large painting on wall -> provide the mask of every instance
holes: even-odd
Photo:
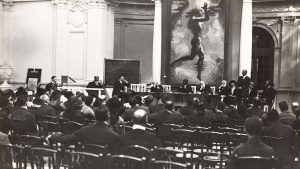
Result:
[[[225,6],[225,0],[173,0],[172,5],[172,24],[170,60],[170,64],[171,84],[177,84],[181,83],[183,79],[188,79],[190,84],[198,84],[201,79],[208,84],[214,85],[220,83],[222,79],[224,70],[224,52]]]

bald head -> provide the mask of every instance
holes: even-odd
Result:
[[[143,109],[139,109],[135,110],[135,111],[133,115],[133,120],[134,124],[144,125],[146,124],[148,120],[147,111]]]

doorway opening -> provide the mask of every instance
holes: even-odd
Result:
[[[271,34],[266,30],[262,28],[258,27],[253,27],[253,31],[252,52],[252,61],[251,76],[253,81],[256,85],[258,90],[263,90],[265,81],[269,80],[273,81],[274,80],[273,76],[274,68],[274,41]]]

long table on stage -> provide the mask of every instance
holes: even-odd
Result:
[[[210,103],[215,106],[219,103],[221,99],[219,95],[210,95],[194,94],[182,93],[178,92],[166,93],[146,92],[136,92],[136,94],[143,96],[147,95],[151,95],[156,98],[158,99],[162,97],[166,97],[174,101],[174,105],[177,107],[179,106],[183,106],[187,104],[187,100],[190,98],[196,97],[200,98],[201,97],[205,97],[209,103],[210,101]]]

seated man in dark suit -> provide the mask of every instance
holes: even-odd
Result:
[[[42,102],[41,108],[40,106],[35,112],[34,110],[37,120],[38,121],[40,117],[45,116],[50,116],[54,117],[56,116],[56,112],[54,108],[49,105],[49,96],[45,94],[41,96],[40,97],[40,98]]]
[[[177,124],[183,121],[183,116],[178,112],[174,111],[174,105],[173,101],[169,101],[171,100],[164,102],[165,106],[165,109],[167,110],[160,111],[156,113],[150,114],[149,118],[149,122],[154,124],[171,123]]]
[[[204,81],[200,81],[200,85],[201,86],[197,87],[197,93],[200,94],[204,95],[205,96],[211,94],[212,94],[212,92],[210,86],[206,84],[205,83]]]
[[[247,98],[251,104],[252,103],[253,103],[254,98],[257,97],[257,90],[255,86],[254,87],[254,82],[250,82],[248,87],[247,87],[243,90],[241,94],[242,98],[243,100],[243,98]]]
[[[254,156],[258,156],[270,158],[274,156],[275,154],[273,149],[264,143],[262,141],[260,137],[263,128],[262,121],[259,117],[255,116],[246,119],[245,124],[245,128],[248,136],[248,140],[247,142],[240,145],[235,148],[232,154],[232,157]],[[229,163],[227,167],[227,169],[235,169],[235,162],[234,157]]]
[[[13,130],[14,128],[15,130],[22,132],[18,134],[35,134],[37,131],[37,127],[35,115],[28,110],[27,109],[26,102],[27,104],[27,95],[22,95],[18,97],[16,103],[15,102],[16,107],[8,117],[8,119],[10,119]],[[22,125],[16,123],[20,120],[22,124]],[[14,123],[15,121],[15,125]]]
[[[267,113],[267,117],[268,125],[264,127],[264,129],[262,135],[280,138],[281,136],[282,140],[283,141],[281,141],[273,147],[278,157],[280,164],[280,169],[293,169],[294,167],[294,158],[295,158],[293,154],[293,146],[297,140],[295,136],[295,132],[291,126],[289,125],[284,124],[281,122],[279,114],[277,110],[273,109],[272,109]]]
[[[56,90],[58,89],[56,88],[60,86],[57,84],[57,77],[56,76],[52,76],[51,78],[51,82],[46,85],[45,90],[51,94],[54,90]]]
[[[163,89],[162,85],[161,85],[156,82],[155,83],[153,82],[149,85],[151,85],[150,90],[152,92],[159,93],[163,93]]]
[[[94,76],[94,81],[87,83],[89,84],[85,87],[88,88],[93,88],[98,89],[103,88],[103,84],[102,83],[99,79],[99,76]],[[99,91],[97,90],[87,90],[88,95],[93,97],[98,98],[99,94]]]
[[[185,93],[193,93],[191,86],[188,84],[188,80],[186,79],[184,79],[183,82],[182,86],[180,86],[178,92]]]
[[[142,109],[138,109],[134,112],[133,117],[133,123],[134,121],[133,130],[129,132],[128,132],[123,136],[120,138],[119,145],[122,149],[123,148],[130,145],[138,145],[149,148],[158,147],[161,145],[159,140],[154,133],[148,132],[147,132],[145,127],[148,121],[148,114],[146,110]]]
[[[109,117],[109,113],[108,108],[104,106],[99,106],[101,107],[96,108],[94,112],[95,112],[96,123],[91,125],[85,126],[71,134],[56,134],[51,136],[50,139],[52,139],[56,141],[69,144],[73,144],[79,142],[86,144],[88,144],[109,145],[109,147],[111,147],[115,146],[119,138],[119,135],[110,128],[108,123],[107,122],[107,121]]]

